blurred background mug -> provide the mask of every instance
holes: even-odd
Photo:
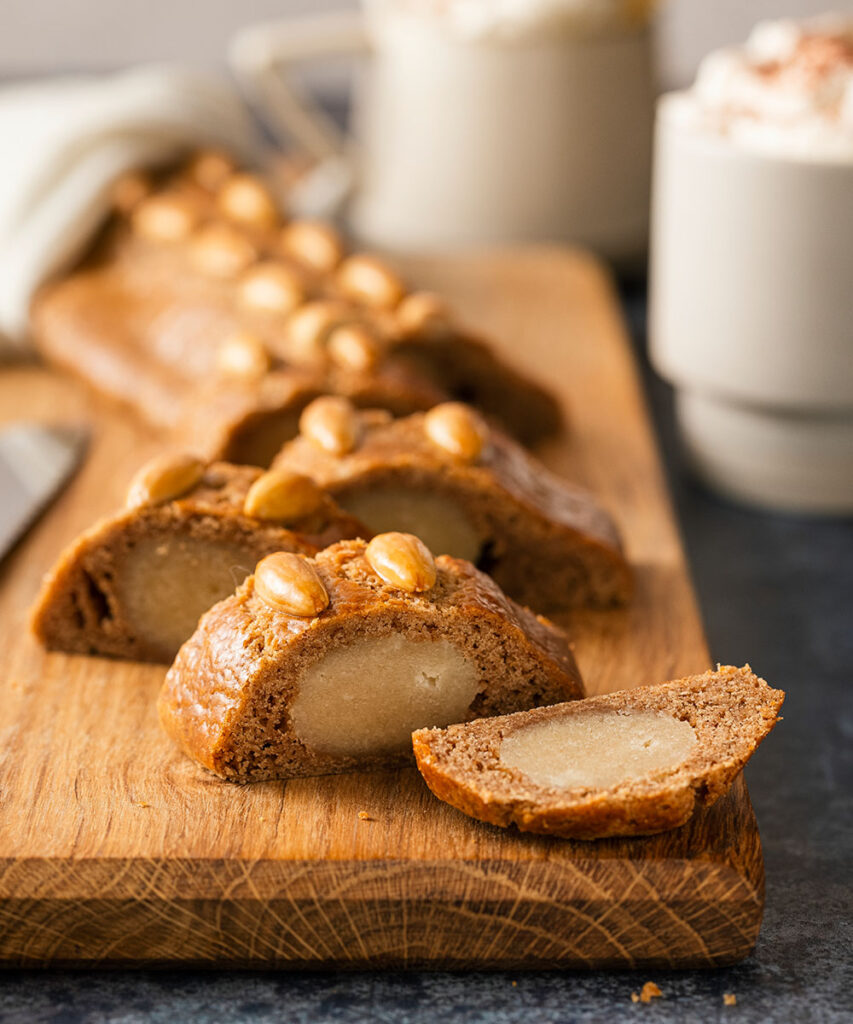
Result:
[[[658,371],[675,386],[677,419],[688,456],[701,477],[723,493],[746,502],[799,512],[836,514],[853,512],[853,17],[828,16],[810,23],[770,22],[757,26],[745,47],[712,53],[702,67],[693,90],[663,96],[657,111],[650,298],[651,358]]]
[[[436,248],[531,240],[581,242],[623,266],[643,261],[647,239],[654,82],[650,24],[652,4],[603,0],[578,7],[533,0],[525,5],[371,0],[362,14],[330,15],[252,26],[236,36],[231,48],[231,66],[276,133],[293,141],[316,162],[295,191],[299,204],[321,214],[346,195],[349,226],[364,242],[390,249]],[[345,138],[297,86],[298,66],[356,52],[370,56],[355,89],[351,138]]]

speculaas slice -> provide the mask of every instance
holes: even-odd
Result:
[[[263,557],[275,551],[314,552],[339,538],[365,535],[365,529],[306,478],[292,473],[219,463],[205,465],[190,455],[161,456],[141,469],[130,486],[126,509],[104,518],[76,539],[64,552],[45,579],[31,618],[36,636],[51,650],[168,663],[193,631],[201,614],[231,592]]]
[[[532,711],[415,733],[412,739],[419,770],[435,795],[471,817],[503,827],[514,825],[523,831],[580,839],[653,834],[685,824],[699,807],[711,805],[726,792],[765,736],[774,728],[785,693],[772,689],[748,667],[719,666],[717,670],[654,686],[641,687]]]
[[[559,629],[506,598],[493,581],[466,562],[443,556],[437,558],[414,536],[390,532],[365,541],[341,541],[311,558],[281,553],[268,556],[236,592],[206,613],[170,668],[159,699],[160,719],[167,733],[193,760],[226,779],[242,781],[324,774],[392,765],[411,755],[411,731],[420,726],[466,720],[581,697],[584,690],[567,639]]]
[[[627,601],[632,579],[614,522],[590,494],[553,475],[514,440],[488,425],[472,408],[453,402],[394,421],[379,411],[341,411],[341,400],[320,399],[305,408],[300,436],[284,446],[274,464],[290,467],[310,476],[375,533],[395,529],[416,534],[434,551],[465,558],[484,568],[510,597],[537,610],[549,613],[583,605],[606,607]],[[351,421],[346,444],[323,443],[322,416],[330,417],[333,403],[339,420],[347,415]]]

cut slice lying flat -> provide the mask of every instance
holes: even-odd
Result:
[[[233,591],[263,557],[278,550],[312,553],[338,539],[365,534],[365,527],[339,509],[327,495],[318,496],[318,506],[309,513],[287,521],[246,514],[244,504],[252,485],[262,478],[262,471],[254,467],[215,463],[207,467],[195,485],[173,499],[128,508],[103,519],[76,539],[63,553],[45,580],[31,617],[35,634],[49,650],[169,663],[193,631],[201,614]]]
[[[785,693],[772,689],[747,667],[727,667],[675,681],[486,720],[414,732],[413,743],[419,770],[436,796],[474,818],[500,826],[516,825],[519,830],[579,839],[652,834],[683,825],[698,806],[712,804],[725,793],[762,740],[776,724]]]
[[[582,697],[583,689],[567,638],[560,630],[507,599],[492,581],[468,563],[442,556],[435,560],[418,539],[390,533],[370,542],[343,541],[310,558],[276,555],[265,558],[237,592],[212,608],[180,651],[167,676],[159,700],[160,719],[167,733],[194,760],[222,777],[242,781],[316,775],[394,765],[411,756],[411,734],[415,728],[510,712]]]

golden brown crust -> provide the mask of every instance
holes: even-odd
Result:
[[[362,414],[363,432],[358,446],[343,455],[330,454],[302,435],[285,445],[273,464],[290,466],[312,477],[344,506],[363,493],[381,493],[383,488],[401,489],[416,494],[444,495],[453,501],[483,541],[483,567],[514,600],[549,613],[581,605],[610,606],[628,601],[632,588],[632,576],[614,522],[590,494],[553,475],[520,446],[498,430],[490,429],[480,456],[473,461],[456,458],[429,438],[422,412],[392,422],[373,412]]]
[[[441,383],[448,394],[476,406],[524,444],[531,445],[559,433],[566,426],[561,408],[553,395],[537,383],[523,376],[497,358],[486,341],[468,332],[459,330],[446,330],[435,333],[411,336],[400,341],[394,353],[410,367]]]
[[[364,541],[343,541],[319,553],[312,561],[329,597],[328,607],[313,619],[285,614],[259,599],[251,576],[236,593],[211,609],[202,619],[195,634],[182,648],[169,672],[158,702],[161,722],[172,739],[193,759],[221,776],[239,781],[329,773],[394,764],[400,756],[351,757],[323,755],[308,749],[294,734],[287,714],[302,672],[326,653],[365,637],[401,634],[420,641],[444,636],[459,646],[477,667],[481,690],[469,708],[468,719],[577,697],[584,691],[567,639],[556,627],[507,599],[493,583],[470,564],[443,556],[436,559],[437,582],[427,593],[407,593],[382,581],[366,562]]]
[[[216,365],[218,348],[233,333],[247,326],[272,348],[280,346],[281,323],[269,315],[242,310],[234,296],[235,285],[208,278],[193,270],[182,248],[157,246],[127,237],[127,228],[120,223],[86,264],[68,277],[45,286],[33,302],[31,324],[36,347],[51,361],[83,378],[98,391],[134,407],[158,427],[174,432],[181,442],[212,458],[239,460],[258,450],[245,437],[268,427],[273,439],[258,446],[271,457],[286,437],[293,435],[301,408],[320,393],[342,393],[359,405],[380,405],[399,415],[430,407],[447,394],[400,362],[389,361],[370,372],[344,372],[322,364],[295,365],[282,358],[273,359],[269,372],[257,381],[233,379],[218,372]]]
[[[226,575],[229,590],[267,554],[281,550],[311,554],[344,537],[363,536],[367,532],[361,523],[341,511],[331,498],[325,495],[319,508],[289,528],[280,523],[260,520],[243,514],[243,503],[250,487],[262,474],[256,467],[214,463],[209,465],[197,486],[176,500],[138,508],[128,508],[102,519],[67,546],[50,572],[46,575],[31,615],[32,629],[47,648],[72,653],[105,655],[140,660],[170,662],[176,650],[140,636],[117,585],[130,551],[142,543],[188,540],[216,543],[231,556]]]
[[[523,831],[580,839],[651,834],[684,825],[698,806],[712,804],[725,793],[763,739],[777,723],[784,692],[772,689],[746,667],[720,666],[718,670],[658,685],[594,697],[572,705],[556,706],[485,721],[415,732],[412,740],[418,767],[433,794],[473,818],[504,827],[514,825]],[[606,789],[563,789],[535,784],[524,773],[501,762],[499,754],[502,741],[519,728],[557,716],[583,714],[600,709],[663,711],[692,725],[698,740],[695,752],[679,766]]]
[[[210,458],[246,465],[265,466],[269,464],[279,443],[295,435],[300,414],[308,403],[325,392],[321,381],[311,373],[296,369],[282,369],[268,373],[258,380],[224,380],[216,378],[203,381],[188,391],[182,404],[176,432],[188,448]]]
[[[230,222],[220,200],[228,181],[209,191],[181,169],[161,177],[141,205],[170,204],[186,211],[185,237],[162,237],[143,228],[152,218],[140,216],[140,205],[113,218],[81,267],[40,289],[32,304],[31,325],[36,346],[49,360],[82,377],[100,392],[134,407],[155,425],[175,431],[182,443],[213,435],[202,451],[210,458],[240,458],[240,435],[247,421],[256,432],[268,421],[279,445],[283,439],[282,420],[292,423],[300,408],[301,389],[345,395],[361,406],[381,406],[399,415],[427,408],[459,391],[479,394],[486,409],[531,440],[559,428],[557,403],[541,389],[503,365],[484,343],[472,340],[450,326],[402,335],[390,311],[346,291],[333,268],[322,272],[292,251],[282,239],[280,221]],[[357,368],[332,358],[323,343],[308,349],[293,342],[287,321],[302,300],[340,304],[348,321],[362,324],[376,342],[376,362]],[[238,331],[249,331],[268,349],[270,373],[294,377],[295,405],[287,404],[282,389],[242,388],[223,378],[217,356],[223,344]],[[261,270],[281,275],[290,283],[277,307],[275,291],[247,296],[246,277]],[[210,256],[210,242],[220,246],[224,237],[227,257]],[[220,387],[227,394],[219,401],[213,396]]]

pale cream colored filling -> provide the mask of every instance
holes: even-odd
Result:
[[[695,732],[689,724],[663,712],[638,710],[625,712],[609,711],[590,711],[563,715],[521,728],[506,737],[500,746],[500,760],[507,766],[522,772],[537,785],[565,788],[606,788],[679,765],[691,754],[697,742]]]
[[[175,652],[194,631],[201,615],[220,600],[232,593],[254,567],[252,558],[241,547],[185,536],[141,540],[129,555],[124,571],[115,584],[130,627],[138,638],[161,649],[164,654]]]
[[[346,510],[359,519],[375,533],[398,531],[411,533],[420,538],[435,555],[447,554],[473,562],[479,558],[482,546],[482,539],[458,505],[449,498],[428,492],[389,487],[378,487],[339,499]]]
[[[332,651],[305,672],[290,710],[291,722],[296,736],[315,751],[333,755],[364,755],[397,752],[411,748],[411,733],[418,728],[445,725],[461,721],[478,692],[478,672],[455,645],[445,639],[413,640],[397,634],[385,637],[359,640],[344,649]]]

